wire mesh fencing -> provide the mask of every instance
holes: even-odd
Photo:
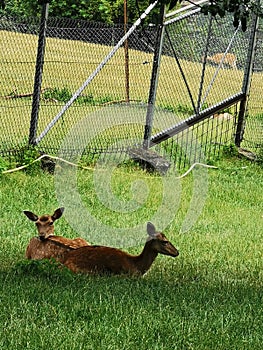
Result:
[[[256,156],[263,157],[263,118],[262,95],[262,82],[263,60],[263,21],[261,18],[259,22],[259,27],[257,33],[257,41],[255,51],[255,58],[253,64],[253,72],[250,91],[247,114],[245,123],[245,127],[243,139],[241,146],[248,150],[254,152]]]
[[[7,17],[2,17],[0,21],[0,77],[1,81],[0,90],[0,108],[1,120],[0,133],[1,153],[17,151],[27,144],[30,121],[31,100],[32,92],[32,84],[34,77],[38,29],[38,23],[32,19],[32,21],[15,20]]]
[[[126,28],[116,25],[112,26],[87,22],[56,19],[50,18],[48,23],[43,74],[42,81],[40,106],[38,118],[38,136],[43,131],[79,87],[96,68],[124,34]],[[40,143],[39,147],[44,150],[56,152],[60,148],[60,143],[72,126],[80,120],[108,103],[125,102],[125,101],[143,103],[147,102],[151,74],[152,52],[154,46],[155,28],[147,29],[147,36],[142,36],[141,31],[137,31],[129,37],[129,55],[128,59],[129,71],[125,72],[125,54],[123,46],[106,65],[101,73],[96,76],[92,85],[87,88]],[[32,99],[38,36],[38,26],[33,19],[21,24],[17,19],[1,18],[1,37],[1,78],[2,84],[0,94],[1,101],[0,105],[2,118],[1,131],[1,154],[8,153],[27,145],[32,107]]]
[[[154,55],[157,37],[157,27],[141,25],[133,31],[126,42],[129,46],[122,45],[65,112],[53,123],[54,119],[61,111],[79,88],[93,73],[130,28],[119,25],[110,25],[58,18],[49,18],[47,22],[47,34],[37,127],[38,149],[42,152],[53,154],[79,154],[92,158],[102,153],[115,154],[126,151],[135,145],[140,147],[143,141]],[[238,96],[243,94],[244,72],[250,38],[250,29],[244,33],[233,28],[231,18],[227,16],[218,22],[198,12],[171,19],[166,19],[158,87],[154,115],[152,141],[156,150],[181,166],[189,162],[208,159],[217,153],[223,146],[234,142],[239,104]],[[36,19],[21,20],[4,16],[0,19],[0,76],[2,83],[0,89],[0,111],[1,115],[0,144],[0,155],[12,154],[28,146],[39,27]],[[252,139],[253,145],[262,143],[262,101],[260,95],[262,88],[262,30],[258,37],[246,129],[242,146],[250,147]],[[205,111],[207,112],[203,118],[195,118]],[[162,136],[168,134],[168,139]]]

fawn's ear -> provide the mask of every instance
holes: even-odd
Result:
[[[38,216],[35,214],[29,211],[23,211],[23,212],[28,218],[29,219],[32,221],[36,221],[38,220]]]
[[[64,207],[59,208],[54,211],[54,212],[52,216],[52,220],[54,221],[60,218],[62,215],[64,211]]]
[[[147,225],[147,231],[148,235],[154,238],[156,237],[156,230],[154,225],[150,222],[148,222]]]

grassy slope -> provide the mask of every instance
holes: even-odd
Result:
[[[203,213],[191,231],[185,234],[179,234],[178,230],[185,215],[191,195],[191,175],[182,181],[183,193],[181,205],[175,221],[164,231],[180,250],[180,256],[175,259],[159,256],[145,278],[72,276],[62,271],[54,270],[45,264],[27,265],[22,263],[27,240],[35,233],[35,229],[20,211],[24,209],[32,209],[38,213],[49,212],[58,206],[51,176],[40,174],[34,176],[18,173],[2,177],[0,199],[1,213],[0,240],[1,287],[0,334],[0,345],[2,349],[178,349],[261,349],[263,320],[262,309],[262,199],[263,169],[240,161],[224,161],[219,163],[220,170],[209,170],[209,193]],[[57,224],[57,231],[71,237],[76,235],[63,218]],[[130,183],[136,175],[141,176],[141,171],[123,172],[120,181]],[[87,189],[92,178],[87,174],[80,184],[80,191]],[[102,207],[95,203],[94,211],[103,216]],[[143,220],[147,220],[151,205],[145,209]],[[137,253],[141,247],[131,249]],[[83,199],[88,194],[82,191]],[[156,191],[160,190],[157,184]]]
[[[53,38],[47,38],[42,88],[67,88],[72,92],[76,91],[110,51],[111,47],[86,43],[79,41],[64,40]],[[0,61],[4,68],[1,74],[0,96],[7,96],[13,92],[20,93],[28,93],[32,92],[35,70],[35,62],[37,43],[37,36],[4,31],[0,31]],[[114,100],[125,99],[125,85],[124,56],[122,48],[113,57],[96,77],[90,86],[83,92],[87,95],[92,94],[97,97],[111,96]],[[184,104],[191,106],[188,94],[175,61],[172,57],[163,57],[157,100],[158,104],[173,106]],[[130,98],[142,101],[147,101],[151,72],[152,55],[131,49],[129,53],[130,75]],[[220,70],[207,101],[210,105],[240,91],[242,86],[243,72],[229,69]],[[201,64],[188,61],[180,61],[195,100],[197,100],[201,73]],[[48,105],[41,113],[40,123],[47,118],[50,119],[50,114],[56,114],[61,108],[60,104],[49,103],[45,101],[44,105]],[[30,99],[26,102],[19,99],[14,99],[6,101],[2,101],[2,105],[8,102],[9,107],[28,108],[28,117],[30,116],[31,106]],[[216,68],[208,65],[204,85],[204,93],[210,86]],[[262,74],[254,74],[254,85],[256,89],[261,86]],[[251,98],[251,106],[261,104],[260,95],[254,94]],[[12,109],[7,112],[12,114]]]
[[[37,36],[4,31],[0,31],[0,63],[3,68],[1,72],[0,101],[0,112],[2,119],[0,126],[0,142],[3,150],[21,147],[27,144],[31,114],[31,97],[11,99],[5,97],[13,94],[27,94],[32,92],[35,69],[35,60],[37,44]],[[86,43],[79,41],[64,40],[53,38],[47,38],[42,88],[61,89],[65,88],[71,94],[78,89],[110,51],[111,47]],[[116,101],[125,100],[125,81],[124,56],[122,48],[113,57],[85,90],[83,94],[100,101],[104,99]],[[157,105],[180,110],[180,106],[191,108],[191,103],[186,88],[174,59],[165,55],[162,60],[157,97]],[[207,66],[204,82],[203,93],[209,92],[206,103],[212,105],[240,91],[242,86],[243,74],[241,70],[224,69],[220,71],[211,87],[216,67]],[[152,55],[134,50],[129,50],[130,75],[130,96],[131,100],[147,102],[151,72]],[[97,107],[77,104],[70,108],[44,139],[41,143],[41,147],[51,147],[56,148],[61,140],[77,121],[92,114]],[[45,129],[47,125],[61,110],[64,103],[41,98],[38,125],[38,135]],[[195,100],[197,100],[200,86],[201,68],[200,63],[181,60],[181,64],[187,79],[191,91]],[[250,116],[258,112],[258,108],[261,104],[261,96],[258,92],[261,88],[262,74],[254,74],[249,109]],[[166,119],[161,115],[155,114],[155,124],[163,124],[163,128],[169,127],[179,120],[186,118],[188,114],[177,112],[171,115],[172,120]],[[258,143],[258,136],[254,130],[260,130],[260,119],[253,118],[254,127],[247,129],[247,138]],[[115,123],[115,112],[110,116],[113,126]],[[144,122],[144,113],[142,119]]]

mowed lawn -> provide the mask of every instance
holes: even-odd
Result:
[[[22,210],[32,210],[38,214],[49,213],[61,205],[57,199],[53,176],[37,171],[32,174],[20,172],[1,175],[0,208],[0,270],[0,345],[1,349],[115,349],[157,349],[254,350],[262,348],[263,313],[262,309],[263,265],[263,231],[263,168],[242,159],[225,159],[217,161],[218,169],[208,169],[208,195],[201,214],[190,231],[180,234],[180,228],[185,217],[192,195],[193,178],[191,174],[180,180],[182,188],[179,208],[172,223],[163,230],[166,235],[181,252],[177,258],[159,255],[147,274],[143,278],[122,276],[101,277],[74,275],[46,262],[28,264],[23,256],[30,237],[36,234],[36,227],[23,215]],[[122,189],[118,194],[119,198],[125,200],[130,196],[130,185],[137,179],[144,180],[149,190],[147,202],[131,220],[145,222],[153,215],[152,210],[158,207],[156,200],[162,197],[162,180],[157,176],[148,174],[136,168],[131,170],[124,167],[116,170],[118,175],[112,177],[111,187]],[[97,197],[93,182],[93,171],[81,170],[79,174],[79,193],[85,205],[98,218],[116,226],[122,226],[123,216],[104,208]],[[73,238],[78,235],[63,216],[56,224],[56,233]],[[124,249],[135,254],[143,250],[141,245]],[[92,228],[87,224],[87,230],[92,233]],[[171,183],[172,190],[176,183]]]

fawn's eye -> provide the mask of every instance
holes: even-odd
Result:
[[[53,222],[51,222],[50,221],[49,226],[52,226],[53,224]]]
[[[168,241],[162,241],[163,246],[164,245],[167,245],[168,243]]]

